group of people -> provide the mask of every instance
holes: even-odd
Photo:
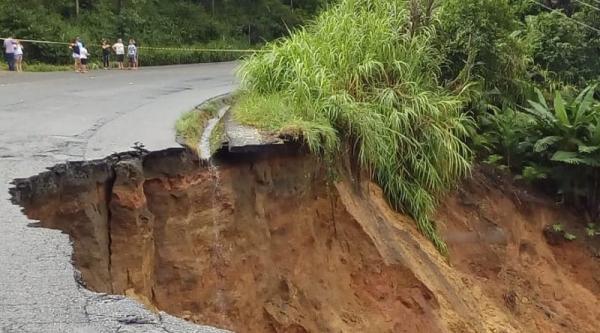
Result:
[[[23,68],[22,69],[23,57],[23,52],[24,48],[20,41],[12,36],[4,40],[3,44],[5,55],[5,59],[8,65],[9,71],[15,71],[22,72]]]
[[[138,50],[134,39],[130,39],[126,49],[123,41],[119,38],[116,43],[112,45],[104,38],[101,43],[103,67],[106,70],[110,68],[110,59],[113,52],[115,53],[119,70],[125,69],[124,60],[127,53],[128,65],[129,69],[138,69],[139,65]],[[84,44],[78,36],[70,45],[74,62],[75,71],[81,73],[86,73],[88,69],[87,66],[90,55]]]
[[[125,58],[127,55],[128,63],[128,68],[136,70],[139,66],[138,50],[135,40],[130,39],[126,48],[121,38],[116,43],[112,45],[105,39],[101,42],[103,67],[105,69],[109,69],[110,65],[111,53],[115,53],[118,66],[121,70],[125,68]],[[5,59],[8,65],[9,71],[23,71],[23,64],[24,48],[21,42],[12,36],[4,40],[3,45]],[[85,73],[88,71],[88,63],[90,54],[85,45],[78,36],[69,46],[72,52],[72,57],[74,60],[74,67],[76,72]]]

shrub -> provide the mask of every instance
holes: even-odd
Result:
[[[529,101],[530,106],[517,113],[522,120],[516,123],[504,115],[495,115],[496,131],[489,131],[487,135],[496,137],[495,141],[490,139],[495,145],[493,150],[506,152],[515,157],[510,165],[516,171],[522,173],[523,178],[539,182],[559,195],[566,201],[588,212],[590,220],[597,220],[600,216],[600,103],[594,99],[595,87],[591,85],[574,98],[557,92],[550,104],[539,90],[537,101]],[[510,127],[513,134],[508,142],[504,137],[508,133],[501,129]]]
[[[600,29],[600,12],[588,6],[584,6],[579,2],[563,11],[543,12],[527,18],[527,43],[533,58],[538,68],[549,71],[555,74],[559,80],[582,87],[600,78],[600,60],[597,55],[600,47],[600,36],[594,28]]]
[[[359,162],[382,187],[393,205],[413,216],[422,232],[429,237],[442,252],[446,250],[444,242],[437,236],[435,225],[429,218],[435,209],[439,196],[470,170],[470,151],[463,141],[471,120],[460,112],[466,98],[459,92],[453,92],[438,86],[442,57],[434,45],[435,31],[427,25],[412,30],[407,1],[343,0],[337,5],[326,11],[311,25],[294,33],[290,38],[268,45],[269,53],[255,55],[241,66],[242,86],[248,91],[246,99],[274,104],[269,111],[286,113],[272,119],[285,119],[278,128],[295,124],[313,152],[333,156],[345,142],[354,149]],[[259,125],[270,127],[271,119],[253,121],[254,107],[237,107],[237,116]]]
[[[510,5],[508,0],[448,0],[441,2],[439,18],[437,22],[438,37],[436,42],[439,48],[443,50],[446,61],[443,71],[443,77],[447,80],[464,80],[472,77],[482,82],[481,86],[484,91],[497,91],[488,95],[489,101],[497,105],[522,101],[527,91],[527,69],[530,63],[526,47],[520,32],[514,5]]]

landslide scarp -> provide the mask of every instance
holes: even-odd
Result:
[[[413,331],[418,327],[427,327],[430,332],[442,331],[443,325],[435,311],[439,306],[433,293],[407,268],[382,256],[373,240],[347,209],[335,187],[328,186],[324,168],[315,158],[292,149],[221,158],[217,170],[201,166],[194,156],[183,150],[173,150],[140,156],[121,156],[101,161],[70,163],[56,167],[34,178],[15,181],[14,201],[20,203],[29,217],[40,221],[41,226],[61,230],[72,236],[74,247],[73,260],[88,287],[95,291],[129,295],[150,306],[204,324],[210,324],[242,332]],[[218,176],[219,186],[214,188]]]
[[[243,332],[548,332],[593,332],[598,322],[598,299],[591,275],[580,276],[552,263],[555,253],[538,235],[552,212],[547,207],[524,209],[497,189],[490,190],[487,178],[479,174],[441,207],[439,218],[451,248],[450,260],[439,255],[428,240],[417,231],[409,218],[390,209],[379,187],[367,181],[352,181],[342,169],[334,182],[329,175],[331,171],[316,158],[289,144],[245,153],[220,153],[213,168],[202,164],[196,157],[181,148],[149,153],[115,155],[103,160],[61,164],[39,175],[14,181],[13,201],[21,205],[27,215],[44,227],[60,230],[70,235],[74,246],[73,260],[88,288],[94,291],[128,295],[153,308],[196,322]],[[591,271],[598,268],[597,262],[581,257]],[[558,289],[562,288],[559,300],[546,294]],[[528,218],[537,221],[531,225],[514,223]],[[494,202],[502,205],[504,215],[493,209]],[[533,272],[543,272],[547,278],[534,279]]]

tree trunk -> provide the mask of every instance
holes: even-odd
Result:
[[[75,9],[76,17],[79,17],[79,0],[75,0]]]

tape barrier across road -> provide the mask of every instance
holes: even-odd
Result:
[[[212,52],[235,53],[255,53],[266,52],[265,50],[249,49],[228,49],[206,48],[187,48],[165,47],[142,47],[137,48],[143,50],[156,50],[175,51],[198,52]],[[71,45],[71,43],[66,42],[46,41],[42,40],[38,40],[16,39],[22,42],[40,44],[63,45]],[[5,40],[9,38],[1,38],[0,36],[0,40]],[[100,47],[97,45],[90,45],[93,47]]]

